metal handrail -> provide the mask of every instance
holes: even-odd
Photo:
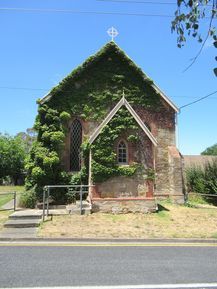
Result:
[[[71,192],[79,193],[80,197],[80,213],[82,216],[82,198],[84,193],[88,193],[88,190],[86,191],[81,190],[87,188],[89,189],[89,187],[93,187],[93,185],[45,185],[43,189],[43,211],[42,220],[44,223],[45,217],[45,209],[46,211],[46,217],[48,217],[49,213],[49,205],[50,189],[55,188],[80,188],[80,190],[78,191],[73,191]],[[47,199],[46,196],[46,191],[47,193]],[[45,203],[46,205],[46,210],[45,207]]]

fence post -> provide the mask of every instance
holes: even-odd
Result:
[[[47,211],[46,215],[48,218],[49,212],[49,203],[50,191],[50,187],[48,187],[47,201]]]
[[[45,217],[45,195],[46,189],[44,186],[43,193],[43,213],[42,220],[44,223]]]
[[[16,198],[17,194],[16,196],[16,190],[14,193],[14,211],[16,211]]]
[[[80,215],[82,215],[82,186],[80,186]]]

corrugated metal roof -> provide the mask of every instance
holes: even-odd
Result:
[[[183,155],[184,160],[184,164],[185,168],[191,167],[194,166],[199,166],[204,167],[206,163],[210,162],[217,161],[217,156],[198,155]]]

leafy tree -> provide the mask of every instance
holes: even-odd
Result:
[[[194,63],[200,54],[208,38],[212,36],[213,42],[213,46],[217,49],[217,39],[216,28],[213,24],[213,20],[217,17],[217,0],[177,0],[177,9],[175,12],[175,18],[172,22],[172,32],[174,31],[178,34],[177,41],[177,45],[180,49],[186,41],[186,34],[193,37],[197,39],[200,44],[201,42],[201,47],[197,55],[193,58],[192,62],[187,69]],[[203,37],[201,33],[204,26],[202,22],[204,18],[208,18],[209,22],[208,27],[206,31],[206,35]],[[217,66],[214,70],[215,75],[217,76]],[[214,59],[217,60],[217,55]]]
[[[9,171],[9,161],[10,157],[9,150],[9,135],[1,135],[0,133],[0,179],[7,176]]]
[[[24,170],[24,161],[26,156],[25,147],[22,139],[20,136],[12,137],[7,134],[2,135],[1,133],[0,136],[0,177],[1,179],[9,176],[14,184],[16,185],[17,184],[19,179],[23,176]]]
[[[23,142],[25,149],[26,153],[29,153],[33,144],[34,140],[35,142],[37,138],[37,133],[34,128],[29,128],[25,131],[27,132],[19,132],[16,136],[21,138]]]
[[[207,148],[200,154],[202,155],[216,155],[217,157],[217,143],[215,144],[214,145]]]

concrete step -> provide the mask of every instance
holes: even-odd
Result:
[[[38,227],[40,225],[41,219],[37,219],[33,218],[34,219],[9,219],[4,225],[4,227],[9,228],[25,228]]]
[[[69,214],[74,215],[86,215],[91,214],[91,207],[90,203],[89,203],[86,201],[82,201],[82,213],[80,207],[81,206],[80,201],[76,201],[76,203],[74,204],[70,204],[66,206],[66,208],[69,213]]]
[[[65,209],[66,207],[66,205],[49,205],[49,209],[53,210],[52,209],[54,210],[57,209]]]
[[[29,228],[3,228],[5,229],[0,232],[0,238],[32,238],[36,237],[36,232],[37,228],[35,227],[31,227]]]
[[[52,203],[49,204],[49,209],[65,209],[66,205],[52,205]],[[37,209],[42,210],[43,208],[43,204],[42,203],[38,203],[37,205]],[[45,203],[45,210],[47,207],[47,203]]]
[[[82,209],[82,214],[80,208],[75,208],[77,209],[73,209],[69,211],[69,214],[72,215],[87,215],[91,214],[91,209],[86,209],[88,208]]]
[[[42,217],[42,212],[41,212],[38,210],[20,210],[22,211],[17,211],[13,213],[9,216],[9,219],[20,219],[18,220],[23,219],[41,219]]]
[[[17,215],[19,216],[15,215],[11,215],[10,214],[9,219],[13,220],[11,219],[15,220],[19,220],[23,219],[21,220],[32,219],[41,219],[42,217],[42,215],[33,215],[29,214],[31,215],[25,215],[21,216]]]
[[[82,208],[90,208],[90,203],[86,201],[82,201]],[[80,207],[80,201],[76,201],[76,205],[79,209]]]
[[[82,214],[80,208],[75,204],[70,204],[72,205],[68,205],[66,208],[69,214],[74,215],[82,215],[80,214],[84,215],[91,214],[91,210],[90,206],[87,208],[83,208],[82,206]]]

